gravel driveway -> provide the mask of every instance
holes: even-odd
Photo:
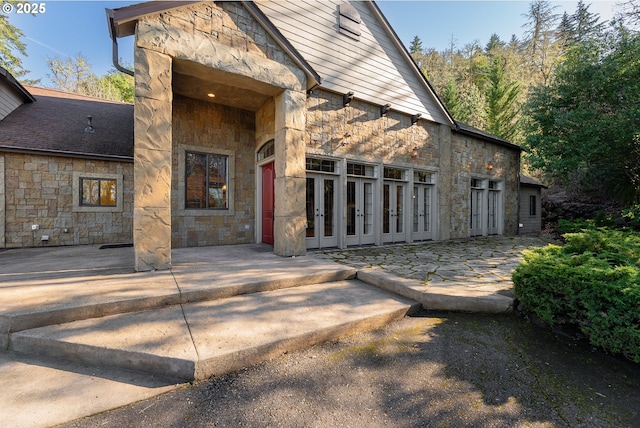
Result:
[[[64,425],[73,427],[422,427],[640,427],[640,366],[625,360],[608,356],[580,342],[554,335],[528,323],[517,315],[491,315],[424,312],[405,318],[380,330],[354,336],[286,355],[236,373],[194,384],[148,400]]]

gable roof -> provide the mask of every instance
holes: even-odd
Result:
[[[391,109],[410,115],[421,114],[422,118],[454,127],[453,119],[376,4],[371,0],[348,2],[341,0],[273,1],[257,0],[255,2],[267,17],[305,58],[323,79],[322,88],[338,93],[354,92],[354,98],[380,105],[391,104]],[[342,8],[349,9],[352,19],[343,18]],[[343,20],[350,30],[343,31]]]
[[[199,3],[203,3],[203,1],[151,1],[115,9],[106,9],[108,25],[111,38],[115,42],[115,38],[129,36],[135,34],[135,30],[138,19],[147,15],[151,15],[192,4]],[[283,51],[287,53],[292,59],[305,73],[307,77],[307,89],[310,89],[320,84],[321,78],[317,73],[302,56],[267,18],[253,3],[254,2],[240,1],[249,12],[262,26],[275,41]]]
[[[420,114],[422,118],[455,127],[455,122],[376,4],[371,0],[348,2],[344,0],[246,1],[239,1],[307,75],[307,89],[317,86],[338,93],[355,92],[354,98],[381,105],[391,103],[391,109],[412,115]],[[181,2],[159,1],[134,5],[107,11],[110,31],[113,37],[122,37],[134,34],[136,21],[141,17],[198,2]],[[357,40],[341,31],[339,21],[340,7],[346,3],[352,9],[359,20],[356,31],[360,33]]]
[[[0,151],[39,153],[54,155],[76,157],[86,157],[115,160],[133,161],[133,105],[115,102],[43,88],[26,86],[26,90],[34,97],[35,102],[22,105],[0,122]],[[92,116],[92,122],[95,132],[85,132],[88,122],[87,116]]]

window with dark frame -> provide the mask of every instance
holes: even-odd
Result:
[[[80,177],[80,206],[99,207],[117,207],[117,180],[113,179],[90,178]]]
[[[537,215],[537,199],[535,195],[530,195],[529,199],[530,201],[529,214],[530,216],[534,216]]]
[[[333,173],[335,172],[335,161],[322,159],[312,158],[306,158],[306,171],[313,171]]]
[[[404,170],[398,168],[386,167],[385,167],[383,172],[384,178],[389,179],[402,180],[405,178],[404,175]]]
[[[186,151],[185,156],[185,209],[228,209],[228,162],[229,156],[225,155],[192,152]]]

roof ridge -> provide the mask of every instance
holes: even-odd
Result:
[[[106,99],[72,92],[70,92],[54,88],[43,87],[39,86],[28,85],[24,85],[25,88],[28,88],[29,92],[36,96],[48,96],[45,94],[38,94],[37,91],[45,91],[59,94],[67,96],[61,98],[71,99],[75,99],[91,101],[102,102],[114,104],[129,105],[133,106],[133,103],[127,103],[129,102],[110,100]]]

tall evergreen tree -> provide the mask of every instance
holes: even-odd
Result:
[[[423,52],[422,42],[420,38],[416,35],[413,39],[410,46],[410,55],[419,54],[421,55]]]
[[[489,41],[485,47],[484,52],[485,54],[490,56],[494,53],[498,52],[506,46],[506,45],[495,32],[490,37]]]
[[[514,141],[517,135],[518,131],[517,117],[520,110],[518,103],[519,89],[519,84],[513,81],[509,81],[507,77],[505,62],[503,58],[499,56],[495,56],[492,60],[489,68],[487,72],[487,87],[485,91],[486,105],[487,103],[486,116],[487,124],[486,131],[497,136],[510,141]]]
[[[556,23],[558,19],[558,15],[553,12],[557,6],[552,6],[547,0],[534,0],[529,6],[529,11],[524,15],[528,20],[523,26],[525,29],[525,43],[528,56],[530,60],[530,66],[535,70],[539,77],[537,80],[546,85],[558,58],[561,46],[556,37]]]
[[[424,64],[424,54],[422,46],[422,42],[416,34],[413,39],[410,46],[410,53],[412,57],[421,70]]]
[[[599,15],[589,12],[589,5],[585,5],[582,0],[580,0],[577,5],[576,10],[571,17],[573,32],[572,42],[577,42],[577,43],[585,41],[597,36],[603,30],[603,23],[599,23]]]
[[[557,28],[557,37],[564,47],[567,47],[575,37],[575,33],[574,24],[571,16],[565,11],[562,16],[559,24]]]

